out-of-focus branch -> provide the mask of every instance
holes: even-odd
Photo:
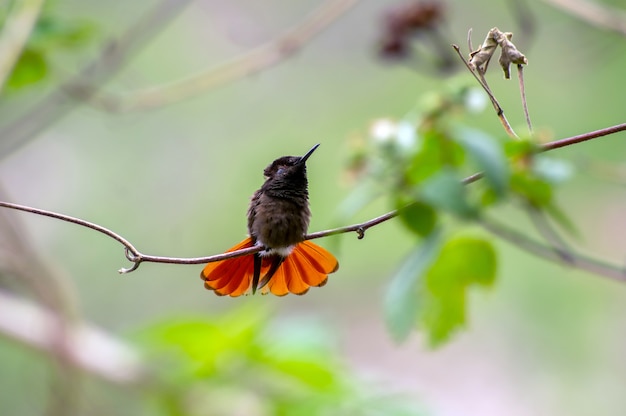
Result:
[[[533,224],[539,233],[552,248],[555,253],[558,254],[562,261],[566,263],[574,263],[576,255],[571,254],[572,250],[565,241],[549,222],[544,212],[529,204],[526,205],[525,210]]]
[[[626,269],[570,251],[565,252],[558,248],[554,247],[550,247],[540,243],[519,232],[501,224],[484,220],[479,222],[487,231],[519,248],[539,257],[564,265],[586,271],[598,275],[622,282],[626,282]]]
[[[15,212],[6,210],[0,213],[0,256],[1,274],[4,283],[16,288],[16,292],[26,293],[47,311],[48,315],[57,324],[51,334],[53,347],[49,351],[52,360],[50,390],[46,411],[46,416],[73,416],[78,410],[78,392],[82,383],[81,373],[69,363],[66,347],[66,341],[72,325],[79,317],[76,302],[70,282],[62,273],[46,264],[41,257],[30,240],[28,232]],[[0,184],[0,198],[8,198],[7,194]]]
[[[583,0],[544,0],[545,2],[570,14],[590,24],[600,28],[614,31],[626,37],[626,12],[609,6],[605,4]]]
[[[332,23],[358,3],[359,0],[327,0],[301,22],[277,38],[242,54],[226,62],[219,64],[204,71],[173,82],[121,94],[108,93],[90,84],[68,85],[67,91],[72,95],[102,110],[114,112],[122,112],[142,110],[168,105],[197,95],[209,89],[217,87],[257,73],[275,66],[298,51]]]
[[[0,213],[0,263],[2,267],[1,273],[16,276],[16,283],[20,291],[25,291],[39,303],[50,309],[68,321],[77,316],[77,305],[71,289],[68,282],[63,275],[47,267],[34,248],[27,231],[15,212],[6,211]],[[0,198],[7,199],[8,195],[0,183]],[[42,279],[43,274],[46,278]]]
[[[66,334],[65,353],[68,362],[78,368],[105,380],[121,385],[136,384],[142,382],[147,372],[138,353],[125,344],[96,328],[83,323],[71,324]],[[55,313],[0,291],[0,335],[36,350],[53,356],[57,354],[58,343],[57,334],[59,323]]]
[[[179,13],[190,0],[161,0],[153,9],[143,14],[141,18],[119,37],[108,42],[95,59],[89,63],[79,72],[40,100],[20,117],[0,127],[0,158],[4,157],[24,144],[33,139],[44,129],[64,116],[73,108],[77,101],[67,96],[66,90],[78,84],[101,85],[113,77],[131,57],[135,55],[142,47],[160,31],[164,29],[167,23]],[[97,91],[92,89],[83,94],[88,98]]]
[[[13,2],[12,8],[6,20],[0,36],[0,92],[1,92],[11,72],[19,58],[38,18],[40,11],[45,0],[18,0]]]

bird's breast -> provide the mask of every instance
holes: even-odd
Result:
[[[293,246],[303,240],[308,228],[310,217],[310,213],[307,199],[298,200],[298,199],[275,198],[262,195],[254,206],[253,220],[250,226],[250,234],[257,239],[257,242],[271,249],[276,252],[281,249],[286,249],[288,255]]]

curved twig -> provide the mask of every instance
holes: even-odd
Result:
[[[71,216],[50,211],[12,203],[0,201],[0,207],[4,207],[49,217],[76,224],[99,232],[112,238],[120,243],[135,255],[140,256],[141,254],[128,240],[116,233],[102,226],[88,221]]]
[[[201,264],[219,261],[260,252],[264,247],[252,247],[205,257],[185,258],[146,255],[137,250],[130,242],[120,235],[100,225],[71,216],[32,207],[0,201],[0,207],[10,208],[53,218],[72,223],[97,231],[117,241],[124,246],[127,259],[134,264],[129,268],[121,268],[118,273],[128,273],[137,269],[142,262],[178,264]],[[363,238],[366,230],[389,220],[397,216],[400,210],[394,210],[362,223],[311,233],[305,236],[306,240],[316,239],[328,236],[351,232],[356,232],[359,239]],[[571,137],[543,144],[539,148],[540,152],[548,151],[626,130],[626,123]],[[483,178],[482,172],[478,172],[463,179],[461,183],[465,185],[473,183]],[[577,257],[574,263],[577,267],[583,257]],[[554,249],[549,251],[554,254]]]

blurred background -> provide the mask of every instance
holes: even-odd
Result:
[[[383,199],[347,218],[341,214],[346,196],[356,186],[345,171],[354,138],[365,136],[375,119],[405,117],[432,94],[472,78],[454,54],[432,46],[457,43],[466,54],[469,28],[477,47],[492,26],[516,33],[513,39],[530,61],[525,71],[527,100],[536,130],[554,140],[624,122],[626,49],[625,34],[591,24],[549,1],[433,1],[445,16],[435,38],[414,38],[416,51],[386,44],[390,13],[411,1],[143,1],[50,0],[38,14],[47,19],[30,40],[30,68],[4,86],[0,103],[0,171],[3,199],[84,218],[120,233],[145,254],[195,258],[223,252],[244,237],[249,196],[262,184],[264,167],[278,156],[302,154],[317,142],[322,144],[308,163],[313,231],[364,221],[395,208]],[[472,292],[468,327],[439,349],[429,349],[418,331],[398,346],[385,329],[381,303],[390,279],[416,239],[392,220],[370,230],[362,241],[349,234],[317,241],[337,254],[341,266],[324,288],[310,290],[306,296],[221,298],[205,290],[198,276],[202,265],[144,264],[131,274],[119,275],[117,269],[130,266],[120,245],[94,231],[35,215],[3,210],[1,287],[48,309],[98,328],[135,364],[158,375],[144,379],[126,367],[128,379],[80,374],[66,368],[63,354],[42,353],[23,338],[41,331],[36,313],[21,323],[27,335],[0,337],[0,414],[5,415],[73,414],[106,415],[198,414],[249,415],[290,414],[566,415],[620,415],[626,407],[626,286],[540,260],[494,239],[500,256],[497,282],[491,290]],[[569,161],[578,171],[557,195],[581,231],[577,246],[594,255],[619,263],[623,261],[625,195],[623,170],[623,133],[556,151],[553,155]],[[517,83],[495,70],[487,76],[513,127],[524,125]],[[465,119],[464,123],[502,137],[503,131],[491,108]],[[86,361],[114,365],[116,355],[96,348],[83,350]],[[5,24],[15,9],[39,8],[38,1],[0,2]],[[294,41],[281,49],[273,42],[298,24],[305,28]],[[213,74],[175,90],[164,88],[190,75]],[[20,316],[5,304],[5,319],[15,323]],[[173,357],[160,355],[167,346],[180,352]],[[306,387],[295,389],[288,377],[294,377]],[[603,7],[618,7],[619,1],[603,1]],[[321,7],[319,19],[306,20]],[[222,73],[208,70],[226,64]]]

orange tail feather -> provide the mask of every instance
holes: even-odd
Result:
[[[311,286],[321,287],[326,283],[328,274],[335,272],[338,268],[338,262],[332,254],[323,248],[309,241],[305,241],[298,244],[281,265],[265,287],[260,290],[264,294],[271,293],[281,297],[290,293],[301,295],[305,294]],[[218,295],[222,296],[227,295],[235,297],[251,291],[253,272],[253,256],[249,255],[217,262],[213,262],[206,265],[201,274],[201,278],[205,281],[205,288],[212,290]],[[252,240],[247,238],[227,251],[229,252],[253,246]],[[265,275],[271,266],[271,256],[263,257],[261,272],[261,276]]]

